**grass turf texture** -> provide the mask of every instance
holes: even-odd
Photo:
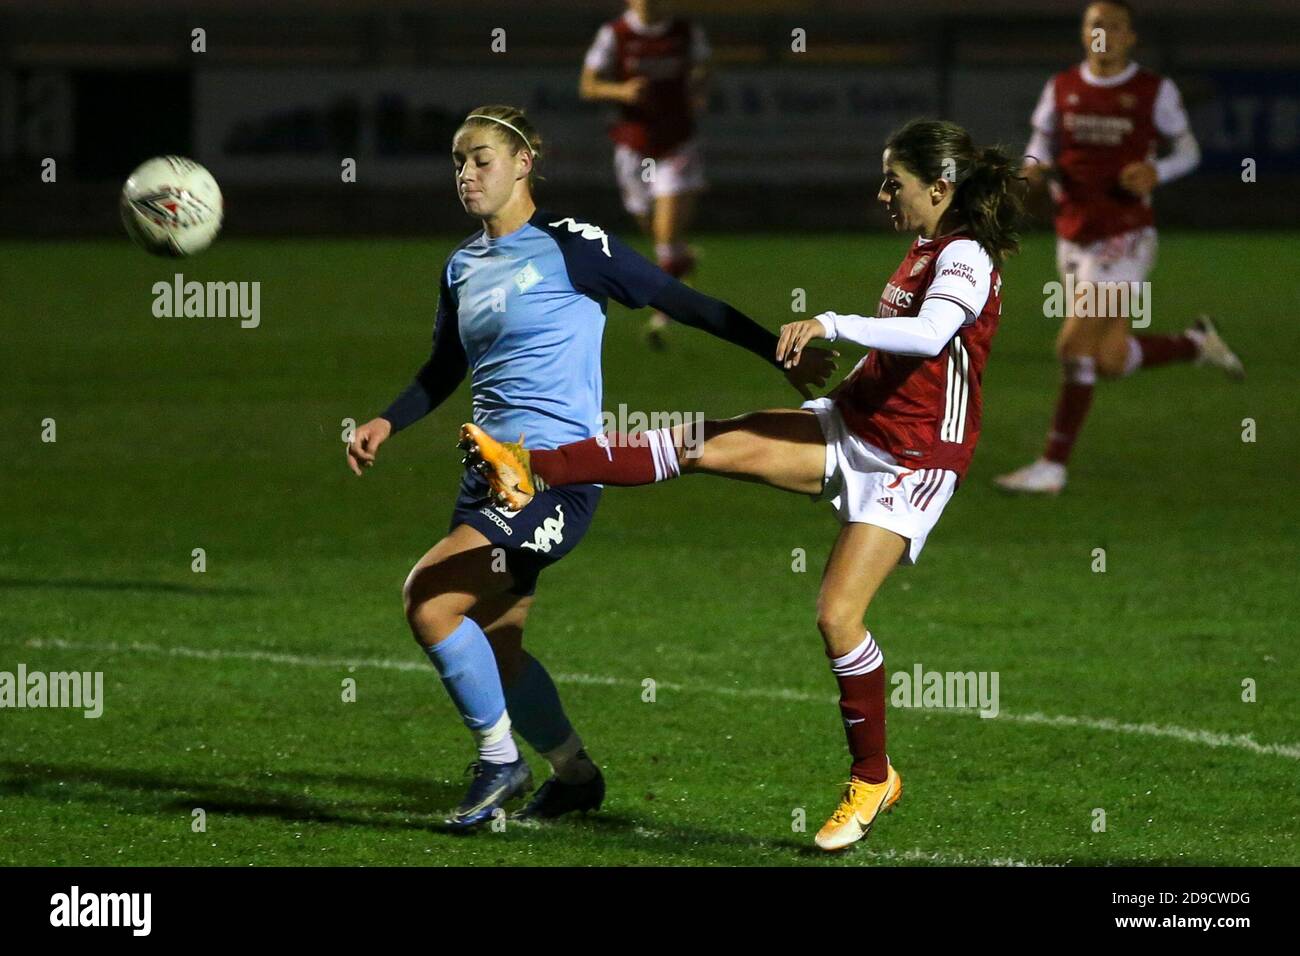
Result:
[[[439,265],[454,242],[221,242],[201,258],[176,264],[148,258],[124,242],[0,245],[0,299],[7,356],[0,421],[6,440],[0,574],[0,669],[104,671],[105,713],[96,721],[69,710],[0,710],[0,862],[7,864],[817,864],[1029,862],[1088,864],[1300,864],[1296,778],[1295,422],[1296,286],[1274,263],[1279,236],[1165,234],[1154,280],[1154,331],[1181,329],[1200,309],[1218,313],[1250,376],[1240,387],[1211,370],[1171,366],[1100,387],[1064,498],[1011,500],[992,490],[989,479],[1038,453],[1059,379],[1040,287],[1054,277],[1050,237],[1037,235],[1005,272],[1003,323],[985,379],[986,426],[974,466],[915,567],[895,572],[869,614],[889,670],[998,671],[1003,717],[890,708],[890,753],[905,778],[905,799],[858,850],[831,858],[812,850],[811,835],[834,807],[847,765],[834,688],[813,622],[817,580],[837,527],[828,507],[755,486],[698,477],[651,489],[609,489],[584,545],[543,577],[527,643],[557,676],[570,714],[609,778],[605,811],[584,821],[455,838],[432,825],[462,795],[471,742],[403,623],[398,590],[411,564],[444,532],[457,478],[456,426],[469,415],[467,390],[383,448],[378,466],[359,481],[345,469],[340,420],[367,420],[407,382],[427,351]],[[775,326],[790,317],[791,288],[806,289],[809,310],[869,311],[906,245],[896,236],[704,237],[698,285]],[[647,353],[638,340],[639,319],[612,305],[605,347],[605,406],[731,414],[798,402],[782,379],[751,356],[679,327],[666,354]],[[179,271],[188,279],[261,281],[261,328],[241,331],[235,319],[155,319],[150,285]],[[1290,754],[1016,718],[1034,713],[1190,728],[1292,746]],[[39,441],[43,418],[57,420],[57,443]],[[191,549],[206,549],[207,573],[191,573]],[[1258,703],[1241,702],[1243,678],[1258,682]],[[807,549],[807,573],[791,572],[794,548]],[[1258,421],[1258,441],[1242,442],[1242,419]],[[656,702],[642,702],[642,679],[659,681]],[[206,810],[207,832],[191,832],[192,809]],[[356,703],[340,700],[345,677],[357,680]],[[1106,549],[1106,573],[1091,571],[1096,547]],[[1095,807],[1106,810],[1106,832],[1092,832]],[[806,811],[808,832],[792,832],[796,808]]]

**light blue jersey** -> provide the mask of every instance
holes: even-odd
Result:
[[[752,351],[773,367],[777,336],[728,304],[699,293],[670,276],[595,225],[538,210],[519,230],[493,240],[482,231],[458,245],[442,270],[432,353],[413,381],[382,414],[397,432],[423,417],[452,394],[467,374],[471,375],[474,423],[501,440],[516,440],[522,431],[529,447],[551,448],[592,437],[600,433],[602,396],[601,349],[608,298],[634,309],[652,304],[675,320]]]
[[[593,225],[539,211],[520,229],[494,240],[482,232],[461,244],[450,256],[443,272],[435,353],[445,337],[457,334],[471,378],[474,423],[493,435],[514,441],[523,432],[530,447],[549,448],[595,436],[601,429],[602,393],[601,356],[607,297],[633,308],[644,307],[670,278],[625,245]]]

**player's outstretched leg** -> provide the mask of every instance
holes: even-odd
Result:
[[[1044,454],[1032,463],[995,479],[995,484],[1002,490],[1016,493],[1059,494],[1065,486],[1069,458],[1091,405],[1093,389],[1098,378],[1124,378],[1136,372],[1175,363],[1190,363],[1217,368],[1234,380],[1241,381],[1245,376],[1243,363],[1223,339],[1210,317],[1201,315],[1191,327],[1179,334],[1131,334],[1125,319],[1105,322],[1099,340],[1091,341],[1077,320],[1068,320],[1059,343],[1064,379]],[[1073,354],[1090,348],[1094,354]]]
[[[850,778],[837,808],[815,836],[816,846],[827,851],[842,850],[867,836],[878,817],[892,808],[902,796],[902,781],[886,754],[886,679],[882,653],[863,623],[870,600],[903,554],[908,541],[894,532],[861,522],[844,525],[826,566],[818,603],[818,623],[840,692],[839,705],[852,762]]]
[[[1220,369],[1234,380],[1244,379],[1244,369],[1240,360],[1223,339],[1210,318],[1202,314],[1187,330],[1176,334],[1130,333],[1122,322],[1106,333],[1097,357],[1097,371],[1099,376],[1107,378],[1123,378],[1140,371],[1177,363],[1193,363]]]
[[[460,446],[467,451],[465,463],[486,478],[498,502],[516,511],[525,506],[537,492],[551,486],[595,483],[617,486],[645,485],[692,473],[712,474],[760,483],[802,494],[819,494],[825,477],[825,439],[814,413],[806,410],[778,409],[745,414],[732,419],[686,424],[629,435],[600,435],[553,449],[528,449],[520,442],[500,442],[473,424],[462,425]]]

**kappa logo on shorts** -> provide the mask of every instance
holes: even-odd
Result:
[[[877,503],[881,505],[888,510],[892,512],[893,510],[893,496],[888,496],[877,499]]]
[[[534,540],[530,542],[521,542],[520,547],[543,553],[549,553],[554,545],[562,543],[565,520],[561,505],[556,505],[556,517],[549,517],[534,531]]]

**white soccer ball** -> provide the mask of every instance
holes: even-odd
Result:
[[[190,159],[178,156],[160,156],[146,161],[132,172],[122,189],[120,207],[123,223],[130,237],[153,255],[181,257],[199,253],[211,245],[222,227],[223,201],[217,182],[206,168]]]

